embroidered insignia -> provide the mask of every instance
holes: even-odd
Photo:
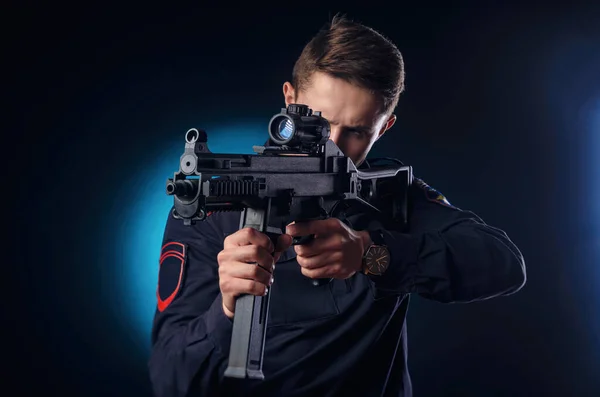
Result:
[[[428,201],[437,203],[444,206],[455,209],[457,208],[451,204],[444,195],[420,179],[416,178],[414,180],[417,186],[421,188],[424,191],[425,197]]]
[[[181,242],[173,241],[169,241],[162,247],[159,262],[159,272],[157,292],[158,311],[163,312],[173,301],[182,288],[184,270],[186,262],[187,246]]]

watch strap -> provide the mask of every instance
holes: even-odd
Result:
[[[383,234],[380,230],[370,230],[369,233],[372,243],[372,245],[385,246],[386,246],[385,241]]]

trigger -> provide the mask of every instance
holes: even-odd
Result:
[[[313,239],[314,241],[315,235],[313,234],[305,236],[298,236],[293,238],[292,246],[293,245],[302,245],[311,242]]]

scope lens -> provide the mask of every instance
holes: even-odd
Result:
[[[278,133],[280,137],[284,140],[287,140],[292,136],[293,132],[293,124],[291,120],[287,118],[286,118],[280,122],[278,129]]]

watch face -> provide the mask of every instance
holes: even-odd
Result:
[[[365,262],[367,267],[370,274],[379,275],[383,274],[388,267],[390,260],[390,256],[389,252],[387,248],[382,246],[372,246],[368,251],[365,257]]]

